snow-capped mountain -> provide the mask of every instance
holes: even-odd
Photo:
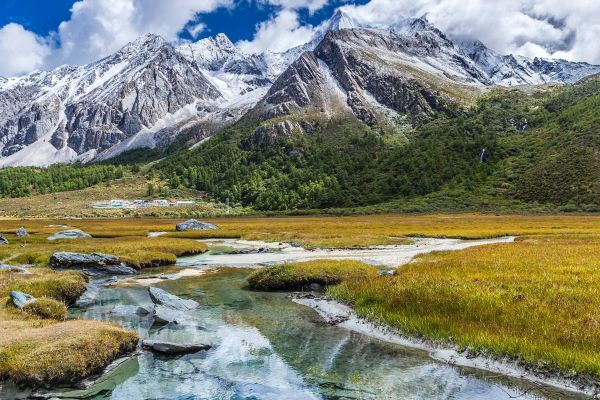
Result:
[[[261,136],[271,137],[274,132],[307,131],[311,129],[308,119],[291,119],[286,116],[300,112],[329,118],[336,113],[350,113],[366,124],[384,123],[408,115],[413,124],[435,112],[452,112],[466,99],[474,98],[487,86],[498,85],[506,86],[554,82],[573,83],[588,75],[600,73],[600,67],[582,63],[498,55],[480,42],[460,43],[447,36],[423,18],[402,20],[390,26],[366,26],[338,10],[331,19],[320,25],[310,42],[281,53],[246,54],[223,34],[175,47],[155,35],[147,35],[129,44],[113,55],[86,66],[63,66],[51,71],[42,71],[16,78],[0,78],[0,167],[14,165],[46,165],[57,162],[101,160],[138,147],[165,147],[183,132],[190,132],[195,140],[201,140],[244,116],[262,121],[278,120],[261,127]]]
[[[342,114],[351,115],[367,125],[393,128],[414,126],[435,113],[456,114],[480,95],[485,88],[494,85],[534,84],[552,82],[572,83],[585,76],[600,72],[600,67],[558,60],[530,60],[508,56],[498,56],[480,44],[478,52],[470,51],[456,43],[424,18],[409,19],[390,26],[381,27],[365,26],[337,12],[322,35],[318,32],[319,44],[311,51],[307,51],[276,80],[264,98],[246,117],[262,122],[253,134],[251,141],[272,143],[280,137],[286,137],[296,133],[311,133],[314,123]]]
[[[180,114],[184,109],[214,103],[223,96],[206,78],[195,64],[191,63],[160,37],[155,35],[147,35],[126,46],[113,55],[92,64],[80,67],[64,66],[49,72],[37,72],[21,78],[8,79],[0,92],[0,138],[1,152],[0,165],[45,165],[55,162],[68,162],[77,159],[90,159],[152,128],[160,126],[164,116]],[[153,145],[153,138],[149,137],[149,144]]]
[[[530,59],[522,56],[508,55],[501,55],[488,48],[481,41],[470,41],[462,44],[463,50],[487,75],[493,84],[505,86],[528,85],[535,85],[549,83],[575,83],[583,78],[600,72],[600,67],[581,62],[571,62],[563,60],[558,60],[538,58]]]

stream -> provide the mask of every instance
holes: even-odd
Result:
[[[409,261],[417,254],[438,250],[451,250],[495,242],[510,242],[512,237],[484,241],[465,241],[450,239],[419,239],[410,245],[385,246],[359,250],[309,250],[284,244],[272,244],[234,240],[208,240],[209,253],[179,259],[180,276],[171,267],[142,272],[152,279],[127,278],[127,285],[105,286],[98,280],[96,289],[86,304],[72,310],[72,315],[84,318],[112,321],[139,332],[141,337],[180,343],[206,343],[214,345],[212,349],[185,356],[161,356],[144,350],[127,359],[86,389],[57,391],[42,397],[59,399],[168,400],[225,399],[245,400],[276,399],[288,400],[325,399],[580,399],[588,397],[552,387],[481,370],[454,366],[433,359],[428,352],[380,340],[358,332],[327,324],[313,309],[293,302],[286,293],[266,293],[247,290],[245,278],[252,268],[264,264],[320,258],[356,259],[371,263],[384,270]],[[149,283],[182,297],[196,300],[202,306],[189,312],[177,328],[153,326],[153,317],[113,313],[116,305],[152,306],[147,289]]]

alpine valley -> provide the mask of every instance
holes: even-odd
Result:
[[[135,165],[161,159],[149,167],[174,188],[185,187],[208,192],[216,199],[264,210],[382,207],[387,210],[408,211],[474,209],[537,209],[590,210],[600,207],[599,119],[600,65],[498,54],[480,42],[467,42],[447,36],[424,18],[404,19],[390,26],[367,26],[338,11],[321,26],[310,42],[281,53],[247,54],[223,35],[174,46],[153,33],[142,37],[112,55],[87,66],[66,66],[12,78],[0,78],[0,167],[12,167],[0,171],[0,196],[19,196],[55,190],[40,183],[55,167],[37,169],[36,182],[26,180],[31,167],[48,167],[58,163],[75,163],[65,179],[77,178],[98,163]],[[15,180],[25,180],[24,190],[14,191]],[[115,178],[111,172],[98,180]]]

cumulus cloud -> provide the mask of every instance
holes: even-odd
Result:
[[[600,45],[597,40],[600,29],[600,24],[597,18],[600,13],[600,2],[593,0],[571,0],[567,2],[563,0],[506,0],[493,2],[485,0],[372,0],[364,5],[346,5],[341,8],[360,22],[374,24],[388,24],[396,22],[402,18],[426,15],[429,20],[439,28],[454,37],[466,40],[480,40],[493,49],[502,53],[510,53],[534,56],[565,58],[571,60],[600,63]]]
[[[204,28],[201,23],[189,24],[198,14],[211,12],[220,7],[232,5],[232,0],[82,0],[75,3],[72,8],[70,20],[61,23],[58,30],[58,35],[60,42],[60,48],[55,52],[52,64],[69,63],[80,64],[96,60],[100,57],[113,53],[127,43],[146,33],[153,33],[158,34],[170,41],[177,40],[179,32],[187,26],[195,36]]]
[[[291,48],[308,42],[313,36],[315,31],[314,27],[309,25],[305,26],[301,25],[299,19],[297,12],[287,9],[283,9],[271,19],[258,24],[256,33],[252,41],[241,41],[237,43],[243,50],[253,53],[269,50],[277,52],[284,51]]]
[[[39,68],[43,65],[45,58],[49,52],[49,48],[44,39],[40,38],[33,33],[26,30],[23,26],[13,23],[9,23],[0,29],[0,61],[0,76],[12,76],[21,74]]]

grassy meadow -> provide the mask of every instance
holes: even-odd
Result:
[[[400,267],[392,277],[379,277],[348,281],[329,289],[329,294],[338,300],[352,305],[358,314],[378,323],[389,325],[408,335],[451,344],[472,353],[511,358],[524,365],[548,371],[591,378],[595,382],[600,382],[600,237],[596,235],[542,235],[522,237],[514,243],[500,244],[470,248],[462,251],[433,253],[419,257],[416,262]]]
[[[204,193],[195,190],[183,188],[179,189],[171,189],[165,182],[158,179],[148,180],[145,176],[133,175],[127,175],[123,178],[97,184],[91,187],[76,190],[34,195],[26,197],[0,197],[0,213],[1,217],[20,218],[110,218],[155,217],[178,217],[221,214],[224,212],[221,206],[209,200]],[[194,200],[198,203],[194,206],[178,207],[154,207],[143,209],[91,209],[90,204],[94,202],[107,201],[115,198],[128,200],[141,199],[150,200],[159,198],[164,199],[177,199]],[[149,184],[153,189],[153,195],[148,194]]]
[[[15,289],[68,304],[79,295],[85,281],[76,273],[58,274],[44,267],[53,251],[103,252],[117,255],[138,268],[173,262],[177,256],[202,252],[207,248],[196,239],[220,237],[295,243],[310,247],[354,247],[406,243],[417,237],[452,237],[473,239],[518,235],[517,242],[476,247],[460,251],[428,254],[398,269],[395,276],[377,277],[373,267],[353,262],[314,262],[289,264],[265,269],[253,275],[254,287],[263,290],[287,289],[315,282],[326,284],[330,295],[353,306],[359,314],[378,323],[384,323],[409,335],[455,345],[472,353],[511,358],[520,363],[548,371],[600,380],[600,216],[533,216],[517,215],[442,214],[436,215],[409,215],[277,217],[226,217],[205,219],[221,228],[214,231],[175,232],[175,224],[182,219],[123,218],[119,219],[0,219],[0,231],[11,243],[0,247],[0,263],[18,264],[31,263],[34,274],[26,277],[7,272],[0,274],[0,297],[7,298],[9,291]],[[0,376],[23,382],[37,379],[60,380],[72,373],[79,377],[97,369],[112,357],[131,347],[135,336],[113,325],[79,321],[60,321],[60,307],[47,302],[25,311],[17,311],[0,302]],[[67,363],[54,372],[52,355],[62,346],[77,352],[68,359],[81,361],[91,358],[85,370],[76,370]],[[49,242],[47,236],[65,228],[79,228],[91,234],[91,239]],[[32,236],[18,239],[13,233],[23,225]],[[102,343],[105,351],[92,355],[92,343]],[[146,237],[149,232],[168,232],[157,238]],[[36,363],[31,376],[25,373],[35,358]]]

